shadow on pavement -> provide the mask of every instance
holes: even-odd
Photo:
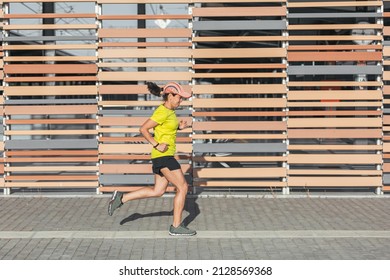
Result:
[[[183,225],[187,226],[200,214],[200,210],[198,205],[196,202],[197,198],[187,198],[186,201],[185,205],[184,210],[188,212],[189,214],[183,221]],[[162,211],[151,213],[145,214],[135,213],[122,220],[120,223],[120,225],[137,220],[143,218],[154,217],[173,216],[173,210],[169,211]]]

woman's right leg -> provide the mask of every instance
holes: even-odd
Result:
[[[153,188],[147,187],[141,188],[133,192],[131,192],[127,193],[122,196],[122,203],[133,200],[147,198],[154,197],[158,197],[162,196],[165,192],[169,182],[168,181],[164,176],[162,176],[155,174],[155,184]]]
[[[155,184],[153,188],[147,187],[141,188],[136,191],[124,194],[120,193],[122,192],[115,191],[109,203],[108,209],[108,213],[111,217],[115,210],[122,206],[126,202],[132,200],[153,197],[157,197],[162,196],[165,192],[168,185],[168,181],[165,177],[155,174]]]

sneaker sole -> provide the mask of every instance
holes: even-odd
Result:
[[[183,234],[173,233],[169,232],[169,235],[174,236],[192,236],[196,235],[196,233],[190,234]]]
[[[109,203],[108,212],[108,213],[111,217],[113,215],[112,208],[112,204],[114,200],[115,196],[116,196],[118,191],[114,191],[114,192]]]

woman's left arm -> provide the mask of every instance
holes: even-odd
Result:
[[[178,130],[182,130],[186,128],[190,127],[192,126],[188,124],[186,120],[180,120],[178,128]]]

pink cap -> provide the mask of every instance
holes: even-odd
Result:
[[[187,98],[191,97],[191,93],[189,93],[185,92],[183,88],[178,83],[174,82],[169,82],[164,86],[163,91],[165,93],[170,93],[177,94],[183,97],[183,98]]]

